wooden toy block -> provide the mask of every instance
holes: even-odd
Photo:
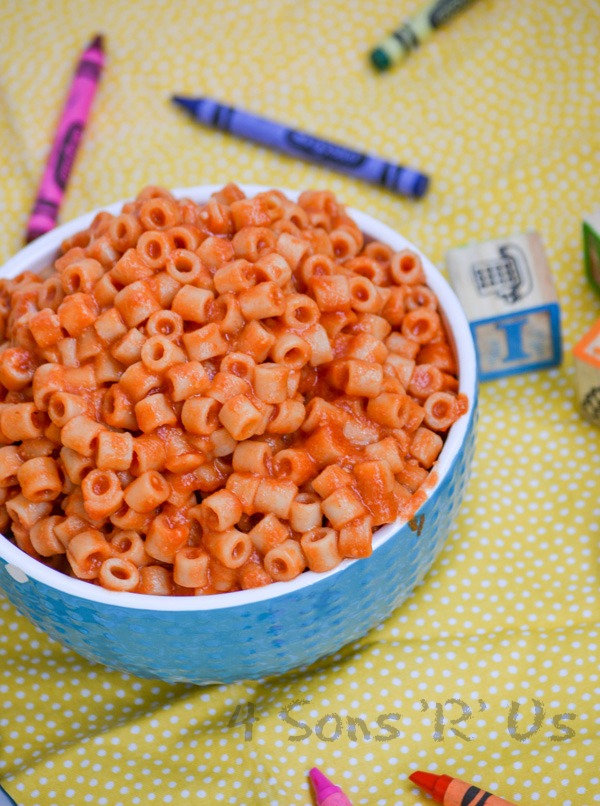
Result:
[[[600,295],[600,208],[583,220],[583,237],[584,263],[587,276],[591,284]]]
[[[560,310],[554,283],[541,238],[538,233],[532,231],[494,240],[457,247],[447,252],[446,261],[451,283],[462,304],[470,324],[478,355],[480,380],[485,381],[507,375],[546,368],[560,364],[562,357],[562,344],[560,328]]]
[[[579,406],[584,417],[595,425],[600,425],[600,320],[598,320],[576,345],[573,349],[573,353],[575,365],[575,373],[578,396]]]

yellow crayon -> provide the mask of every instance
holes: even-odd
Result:
[[[413,17],[407,20],[378,45],[370,54],[370,58],[374,67],[380,71],[385,71],[401,60],[427,40],[436,29],[440,27],[460,10],[470,4],[474,0],[436,0],[431,4],[424,8]]]

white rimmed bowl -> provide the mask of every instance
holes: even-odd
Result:
[[[0,534],[0,587],[16,608],[52,637],[92,661],[142,677],[205,684],[276,675],[313,662],[363,636],[402,604],[429,570],[446,539],[464,497],[474,450],[477,407],[477,373],[475,349],[468,322],[454,293],[432,263],[401,235],[369,215],[350,208],[349,212],[365,233],[397,249],[410,248],[421,254],[429,285],[438,298],[459,363],[460,391],[468,397],[469,411],[452,426],[435,469],[437,480],[412,522],[395,523],[380,528],[374,537],[374,551],[370,558],[344,562],[326,574],[307,572],[292,581],[257,589],[203,597],[164,597],[112,592],[57,572],[25,554]],[[25,270],[40,271],[53,260],[63,239],[89,226],[97,210],[72,221],[38,239],[10,259],[0,271],[1,277],[13,277]],[[221,186],[202,186],[177,190],[174,194],[202,201]],[[245,185],[248,196],[266,188]],[[119,213],[122,201],[103,209]]]

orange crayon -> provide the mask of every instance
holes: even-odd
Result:
[[[515,806],[506,800],[483,790],[474,785],[446,775],[439,775],[422,771],[416,771],[408,777],[414,784],[433,797],[434,801],[445,806],[485,806]]]

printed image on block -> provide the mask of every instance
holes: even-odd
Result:
[[[527,296],[532,287],[532,281],[531,272],[524,252],[517,244],[509,243],[500,246],[498,250],[498,258],[475,262],[471,267],[471,269],[477,290],[482,297],[495,295],[511,304]]]
[[[600,425],[600,320],[598,320],[573,348],[573,353],[575,364],[575,374],[578,396],[578,402],[582,415],[593,424]]]
[[[503,374],[515,369],[548,363],[553,360],[552,321],[550,313],[545,310],[491,321],[477,323],[473,328],[480,361],[480,370],[482,374]]]
[[[600,386],[588,390],[581,404],[582,412],[589,421],[600,425]]]
[[[535,232],[527,232],[485,242],[467,245],[450,250],[446,257],[451,282],[470,322],[477,348],[481,380],[490,380],[500,376],[549,367],[560,363],[562,356],[560,329],[560,310],[552,276],[540,236]]]
[[[583,223],[583,242],[585,267],[588,278],[590,282],[597,292],[600,293],[600,210],[586,218]]]

